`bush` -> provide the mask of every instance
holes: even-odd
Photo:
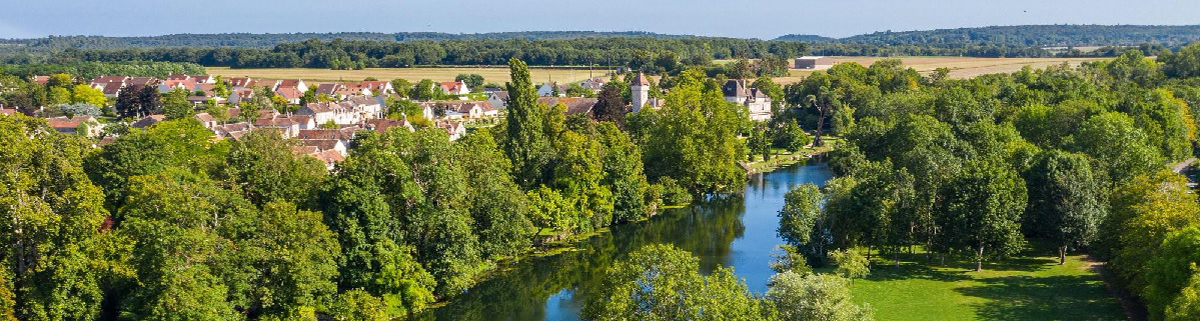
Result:
[[[669,177],[662,177],[659,181],[659,185],[661,189],[663,204],[668,206],[677,205],[684,205],[688,204],[692,201],[692,197],[688,190],[678,183],[673,179]]]

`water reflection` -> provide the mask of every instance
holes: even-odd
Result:
[[[614,261],[623,259],[631,252],[645,245],[659,243],[671,243],[700,257],[702,272],[707,273],[721,265],[734,267],[738,276],[745,279],[751,290],[760,293],[765,291],[767,280],[773,272],[768,267],[771,249],[782,242],[774,232],[779,223],[775,213],[783,206],[783,196],[793,186],[810,182],[822,186],[833,175],[823,162],[797,165],[770,173],[757,175],[748,181],[744,195],[714,199],[692,207],[668,211],[647,222],[614,227],[611,232],[580,242],[576,250],[552,256],[526,260],[518,263],[502,274],[478,285],[466,293],[451,299],[449,304],[433,311],[420,319],[431,320],[577,320],[581,306],[600,284],[601,277]]]

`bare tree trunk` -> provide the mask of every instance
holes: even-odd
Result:
[[[1060,260],[1059,265],[1064,265],[1065,263],[1065,258],[1067,249],[1067,245],[1062,245],[1064,246],[1059,247],[1059,258]]]
[[[819,114],[818,125],[817,123],[816,134],[813,143],[813,147],[819,147],[823,146],[822,138],[823,126],[824,121],[826,114],[826,108],[821,108],[823,107],[818,106]]]
[[[981,272],[982,270],[982,262],[983,258],[984,248],[983,246],[980,246],[978,250],[977,259],[977,265],[976,272]]]

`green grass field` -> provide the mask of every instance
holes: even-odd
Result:
[[[1125,315],[1117,299],[1107,291],[1101,277],[1082,256],[1069,256],[1066,265],[1059,266],[1054,257],[1023,257],[985,264],[983,272],[975,272],[973,262],[947,262],[947,267],[926,263],[923,254],[915,257],[920,263],[902,261],[898,268],[889,261],[875,260],[870,277],[852,282],[852,292],[856,301],[870,304],[875,311],[877,321],[905,320],[924,321],[956,320],[1126,320]]]

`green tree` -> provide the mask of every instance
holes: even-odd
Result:
[[[844,278],[851,279],[863,278],[870,274],[870,264],[869,260],[856,250],[852,249],[847,249],[843,250],[829,252],[830,259],[836,266],[835,273]]]
[[[1065,264],[1067,249],[1086,246],[1097,237],[1098,227],[1107,212],[1105,193],[1100,180],[1093,176],[1090,165],[1086,156],[1054,150],[1049,152],[1025,174],[1029,195],[1025,222],[1028,230],[1033,230],[1033,234],[1046,238],[1058,246],[1060,265]]]
[[[1141,294],[1153,319],[1161,320],[1175,302],[1184,297],[1184,291],[1195,273],[1197,264],[1200,263],[1200,225],[1193,225],[1192,227],[1172,233],[1163,241],[1159,249],[1155,252],[1155,256],[1148,261],[1145,277],[1147,284]]]
[[[1194,320],[1200,317],[1200,272],[1194,272],[1175,300],[1167,308],[1164,320],[1169,321],[1177,321]],[[1196,270],[1195,265],[1192,270]]]
[[[485,80],[481,75],[477,74],[458,74],[455,79],[456,82],[463,82],[470,88],[475,89],[483,85]]]
[[[411,92],[413,86],[409,80],[402,78],[396,78],[391,81],[394,93],[401,98],[408,98]]]
[[[778,315],[778,320],[785,321],[821,320],[838,321],[861,321],[874,320],[873,313],[869,305],[856,305],[852,300],[847,279],[832,275],[803,274],[789,271],[772,276],[766,298],[773,306]]]
[[[386,312],[386,307],[380,298],[372,296],[369,292],[359,289],[354,289],[340,294],[337,298],[330,306],[327,312],[337,321],[384,321],[392,319]]]
[[[101,90],[94,89],[87,85],[77,85],[72,88],[71,102],[76,103],[82,103],[97,106],[105,106],[107,102],[107,98]]]
[[[731,270],[720,267],[709,276],[701,276],[698,271],[699,263],[697,258],[670,245],[648,245],[631,254],[627,260],[614,264],[603,278],[604,285],[596,296],[590,298],[583,310],[583,318],[589,320],[761,320],[767,316],[766,310],[750,293],[744,284],[734,277]]]
[[[530,79],[528,69],[525,63],[513,58],[509,63],[512,81],[506,84],[509,94],[506,120],[507,138],[503,145],[506,154],[513,163],[513,172],[514,180],[526,190],[533,188],[539,183],[544,182],[545,167],[549,160],[549,152],[550,148],[542,118],[543,113],[537,103],[537,94]]]
[[[1148,143],[1148,138],[1143,131],[1134,126],[1134,120],[1122,113],[1110,112],[1093,116],[1083,123],[1075,138],[1075,150],[1089,155],[1100,164],[1098,168],[1106,172],[1110,183],[1116,183],[1126,181],[1134,177],[1151,173],[1156,169],[1161,168],[1163,163],[1162,157]]]
[[[470,212],[480,237],[480,247],[485,257],[493,259],[517,255],[529,247],[533,225],[526,215],[529,206],[527,198],[510,176],[512,166],[490,134],[473,134],[459,139],[456,144],[459,149],[459,160],[462,164],[470,190],[467,196],[467,204],[471,204]]]
[[[621,131],[615,124],[606,122],[597,126],[597,138],[602,147],[601,152],[602,170],[604,174],[601,184],[609,189],[612,193],[614,211],[612,223],[621,223],[640,220],[649,217],[653,209],[649,208],[646,198],[647,191],[650,187],[643,170],[641,150],[626,133]]]
[[[943,200],[938,204],[937,219],[943,241],[952,248],[958,248],[973,251],[977,265],[976,270],[981,272],[983,261],[987,258],[1000,258],[1016,253],[1024,246],[1024,240],[1020,232],[1020,223],[1021,213],[1026,206],[1027,194],[1024,182],[1010,169],[990,164],[985,161],[975,161],[967,164],[963,172],[945,185],[939,196]]]
[[[780,224],[776,233],[789,245],[798,247],[809,243],[822,210],[822,195],[818,187],[812,184],[804,184],[794,188],[786,194],[784,207],[778,213]]]
[[[688,71],[677,78],[679,83],[667,96],[665,105],[659,112],[651,109],[637,113],[644,119],[655,119],[633,128],[635,139],[642,145],[646,172],[652,181],[664,176],[671,177],[697,197],[712,193],[727,192],[741,188],[745,172],[735,163],[746,158],[744,143],[738,138],[739,126],[745,119],[726,103],[715,83],[706,83],[703,76],[696,71]]]
[[[263,206],[273,201],[283,201],[315,208],[315,204],[310,204],[317,194],[319,188],[327,178],[324,164],[314,158],[293,153],[293,148],[300,146],[298,141],[284,139],[276,133],[265,131],[254,131],[236,141],[232,142],[226,158],[226,170],[232,185],[240,186],[245,198],[258,206]]]
[[[6,187],[0,190],[0,218],[5,224],[0,240],[5,245],[0,251],[5,267],[3,273],[4,285],[0,290],[0,318],[12,314],[23,320],[91,320],[99,317],[103,297],[102,280],[108,279],[116,282],[117,276],[105,273],[100,267],[104,258],[95,258],[101,225],[108,213],[103,207],[103,194],[87,177],[79,164],[90,149],[88,141],[79,136],[59,135],[42,120],[17,115],[0,118],[0,140],[8,144],[0,153],[0,170],[9,173],[0,178],[0,184]]]
[[[167,94],[163,99],[163,107],[164,115],[170,120],[190,118],[194,114],[194,109],[192,105],[188,100],[189,91],[181,89],[176,89]]]

